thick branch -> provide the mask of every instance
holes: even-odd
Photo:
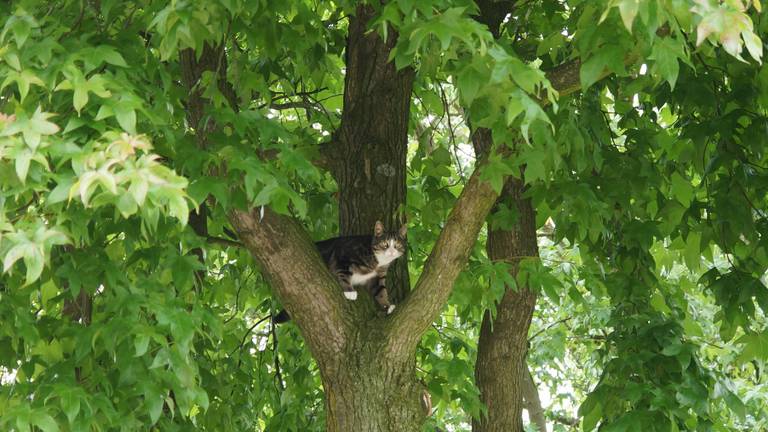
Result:
[[[566,96],[581,90],[580,73],[581,63],[581,59],[578,58],[561,64],[546,72],[546,76],[560,97]],[[642,58],[641,54],[638,50],[634,50],[626,55],[624,61],[625,67],[636,63]],[[669,25],[665,24],[657,29],[656,34],[659,37],[665,37],[669,35],[670,31]],[[597,80],[598,82],[611,74],[610,70],[604,69]],[[542,97],[542,104],[548,104],[548,99]]]
[[[498,196],[488,183],[480,179],[480,174],[483,164],[479,164],[456,202],[436,243],[424,267],[422,274],[410,296],[403,302],[390,321],[390,350],[404,350],[412,351],[416,346],[421,336],[431,324],[447,301],[457,276],[465,264],[487,215]]]
[[[581,63],[580,59],[576,59],[562,64],[549,71],[546,72],[546,76],[554,88],[558,93],[560,97],[568,95],[578,91],[581,89],[580,78],[580,71]],[[608,75],[610,71],[606,70],[600,78],[601,79]]]
[[[328,157],[335,152],[338,147],[338,143],[335,141],[328,141],[314,146],[306,148],[306,151],[312,151],[312,154],[308,155],[309,162],[316,167],[323,170],[329,170],[330,168],[332,158]],[[259,149],[255,151],[256,155],[263,160],[273,160],[278,159],[280,152],[278,149],[271,148],[269,149]],[[303,146],[295,149],[305,151]],[[315,147],[317,151],[315,152]]]
[[[349,315],[338,283],[328,270],[306,232],[300,224],[290,217],[279,215],[265,208],[262,219],[258,210],[248,212],[236,210],[230,213],[229,218],[239,237],[261,266],[263,275],[267,278],[273,291],[301,330],[315,358],[328,365],[342,353],[346,343],[348,327],[344,317]]]

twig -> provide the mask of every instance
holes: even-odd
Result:
[[[284,391],[283,380],[281,372],[279,357],[278,348],[278,340],[276,332],[276,326],[273,322],[271,325],[271,329],[273,344],[274,361],[274,365],[276,370],[276,378],[279,390]]]
[[[251,271],[251,273],[246,277],[244,281],[241,282],[237,290],[236,294],[235,305],[235,309],[230,317],[226,319],[223,323],[226,324],[232,320],[236,316],[239,311],[239,299],[242,288],[249,282],[251,276],[255,275],[255,271]]]
[[[572,319],[574,317],[571,316],[564,318],[555,322],[540,330],[528,338],[529,343],[538,336],[544,332],[557,325],[568,321]]]
[[[248,329],[244,334],[238,347],[236,347],[233,351],[229,353],[230,357],[236,351],[240,350],[244,346],[246,339],[248,336],[253,330],[256,327],[268,319],[273,315],[270,314],[261,319],[251,326]]]
[[[244,246],[241,242],[224,238],[217,237],[213,236],[206,236],[207,242],[213,244],[218,244],[226,246],[238,247],[242,247]]]
[[[451,121],[450,106],[444,89],[442,83],[438,83],[441,95],[441,99],[443,104],[446,115],[447,124],[449,132],[450,142],[453,149],[457,164],[458,168],[459,177],[462,184],[465,184],[465,178],[464,171],[457,153],[457,147],[456,140],[453,126]]]
[[[83,20],[85,11],[85,2],[82,0],[80,2],[80,9],[79,14],[75,22],[70,29],[70,30],[60,36],[58,40],[61,41],[67,37],[75,32],[80,26]]]

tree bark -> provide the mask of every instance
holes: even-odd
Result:
[[[415,356],[385,356],[383,348],[384,338],[380,328],[369,327],[360,333],[350,345],[344,358],[340,360],[340,367],[331,373],[327,368],[321,371],[326,400],[327,430],[331,432],[362,431],[420,431],[425,418],[420,402],[423,386],[415,379]]]
[[[517,291],[508,288],[498,306],[495,319],[487,311],[483,319],[478,345],[478,354],[475,369],[475,377],[481,400],[487,407],[487,416],[473,421],[473,432],[515,432],[524,430],[521,414],[523,408],[522,389],[524,384],[525,362],[527,351],[527,335],[536,301],[536,295],[524,286],[519,286]],[[508,262],[511,266],[510,272],[516,276],[521,257],[538,257],[535,215],[530,199],[523,197],[526,189],[523,180],[510,178],[506,182],[496,205],[503,203],[518,210],[518,223],[511,231],[489,229],[486,251],[491,260]],[[479,129],[472,135],[477,154],[485,154],[492,144],[490,130]]]
[[[397,33],[389,31],[388,40],[384,41],[376,31],[368,31],[369,22],[376,14],[371,6],[359,6],[355,16],[350,18],[346,55],[346,67],[344,101],[341,124],[334,138],[334,149],[337,156],[329,166],[339,188],[339,219],[340,235],[371,234],[376,220],[381,220],[389,230],[396,230],[406,222],[404,212],[406,189],[406,159],[411,96],[415,73],[411,67],[398,71],[388,57],[397,40]],[[398,303],[409,290],[407,255],[392,263],[387,279],[388,291],[393,303]]]

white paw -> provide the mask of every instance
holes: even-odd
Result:
[[[388,306],[387,309],[386,313],[389,314],[390,314],[394,311],[396,306],[393,304],[392,304]]]
[[[355,291],[344,291],[344,296],[349,300],[355,301],[357,298],[358,293]]]

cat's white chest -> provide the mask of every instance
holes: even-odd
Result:
[[[353,272],[350,278],[350,284],[354,286],[359,285],[363,285],[378,275],[374,271],[365,274]]]

